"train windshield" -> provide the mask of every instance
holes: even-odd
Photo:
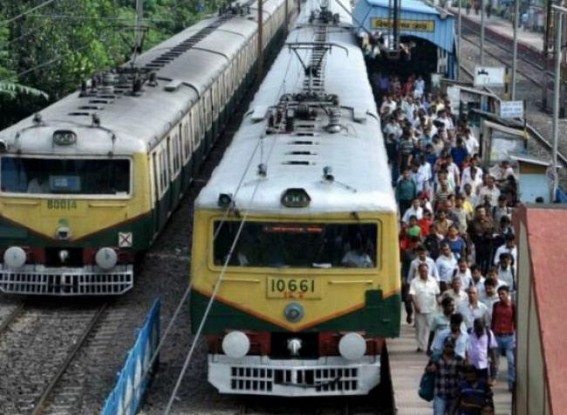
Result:
[[[318,268],[342,267],[373,268],[377,266],[377,241],[378,227],[376,223],[343,224],[337,223],[314,223],[248,222],[244,224],[232,255],[229,254],[234,241],[237,237],[241,222],[224,222],[216,221],[214,228],[217,236],[214,242],[214,259],[216,265],[223,265],[228,261],[228,266],[255,267]]]
[[[126,159],[48,159],[1,156],[0,161],[0,182],[2,193],[51,194],[103,195],[124,196],[130,194],[130,161]]]

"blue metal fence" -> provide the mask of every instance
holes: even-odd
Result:
[[[113,390],[108,397],[102,411],[102,415],[126,415],[135,414],[138,410],[153,371],[153,367],[157,364],[157,359],[150,365],[151,359],[159,343],[160,333],[159,319],[160,309],[160,300],[156,299],[153,304],[140,331],[133,347],[129,352],[125,363],[121,371],[117,382]]]

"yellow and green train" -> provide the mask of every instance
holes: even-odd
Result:
[[[139,56],[134,63],[95,77],[78,91],[0,133],[0,291],[5,293],[65,296],[86,295],[120,295],[132,288],[134,281],[134,266],[139,255],[148,249],[179,202],[227,120],[254,78],[258,55],[258,19],[257,2],[251,2],[247,6],[230,8],[223,14],[202,21]],[[269,53],[284,36],[288,13],[292,11],[285,0],[263,1],[263,48]]]
[[[401,307],[397,212],[380,124],[362,56],[353,37],[348,15],[335,1],[321,2],[308,0],[286,44],[263,83],[225,155],[195,203],[191,272],[191,317],[193,333],[206,336],[208,348],[208,380],[222,393],[290,396],[365,395],[382,382],[381,358],[386,338],[399,336]]]

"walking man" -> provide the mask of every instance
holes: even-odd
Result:
[[[464,365],[464,359],[455,353],[455,343],[452,337],[448,337],[443,344],[443,351],[440,359],[431,359],[426,369],[427,371],[435,373],[434,395],[433,406],[433,415],[445,415],[453,408],[457,396],[458,388]]]
[[[469,363],[474,366],[480,379],[490,383],[494,377],[494,367],[496,359],[496,353],[497,343],[494,335],[490,329],[486,327],[485,322],[483,318],[476,318],[474,321],[474,327],[470,336],[467,351]]]
[[[423,263],[418,266],[418,278],[414,278],[411,282],[409,292],[410,299],[414,308],[417,348],[416,352],[422,352],[426,350],[428,338],[430,330],[429,325],[429,319],[432,313],[436,312],[437,306],[437,298],[440,293],[438,283],[434,278],[430,276],[428,264]]]
[[[508,365],[508,389],[512,392],[515,381],[515,329],[515,307],[511,300],[508,287],[504,285],[498,288],[498,295],[500,300],[494,304],[492,315],[492,327],[498,346],[498,356],[502,353],[506,354]],[[499,360],[496,365],[497,372],[499,365]]]

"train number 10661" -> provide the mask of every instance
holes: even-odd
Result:
[[[297,278],[283,278],[269,277],[268,279],[267,294],[268,298],[320,298],[320,288],[318,283],[315,279]]]

